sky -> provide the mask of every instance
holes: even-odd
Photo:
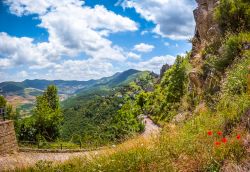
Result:
[[[167,63],[173,64],[177,55],[182,55],[191,50],[191,44],[187,41],[193,37],[195,26],[193,15],[193,11],[196,7],[195,0],[34,0],[0,0],[0,82],[7,81],[22,81],[26,79],[71,80],[83,80],[98,79],[102,77],[110,76],[117,72],[124,71],[128,69],[148,70],[159,74],[161,66]]]

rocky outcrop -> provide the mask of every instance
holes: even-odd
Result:
[[[219,0],[196,0],[198,6],[194,11],[194,16],[196,24],[195,35],[192,41],[192,51],[191,55],[190,62],[194,69],[190,72],[189,77],[191,83],[190,84],[190,89],[195,91],[198,95],[201,94],[202,86],[204,85],[204,81],[201,78],[201,73],[204,62],[204,58],[202,55],[202,51],[204,50],[205,46],[214,41],[220,36],[220,32],[218,24],[216,23],[214,19],[214,15],[215,7],[219,4]]]
[[[162,78],[164,74],[171,66],[167,64],[163,65],[160,71],[160,78]]]
[[[194,38],[193,43],[193,50],[196,52],[205,46],[207,43],[212,41],[218,37],[220,33],[218,24],[214,21],[214,10],[217,5],[218,5],[219,1],[220,0],[196,0],[198,6],[194,11],[194,16],[196,24],[196,29]]]

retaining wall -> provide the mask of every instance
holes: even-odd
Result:
[[[0,155],[6,154],[13,153],[18,151],[18,147],[15,133],[13,121],[0,121]]]

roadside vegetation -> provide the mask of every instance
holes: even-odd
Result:
[[[160,83],[156,84],[153,92],[142,91],[137,99],[138,110],[150,115],[155,121],[163,126],[163,130],[159,138],[150,143],[141,143],[134,146],[129,149],[119,149],[96,157],[88,158],[78,158],[59,165],[52,165],[47,162],[42,162],[36,166],[25,170],[26,171],[102,171],[110,172],[111,171],[228,171],[228,164],[231,170],[238,170],[247,171],[247,164],[250,160],[249,153],[249,140],[248,140],[250,128],[247,122],[249,118],[250,98],[248,80],[249,76],[250,56],[250,30],[249,26],[250,12],[250,3],[246,0],[222,0],[216,10],[216,19],[222,30],[223,36],[215,42],[211,42],[205,49],[202,55],[208,57],[205,62],[204,67],[201,69],[202,77],[206,81],[200,96],[196,96],[194,91],[189,89],[189,80],[188,75],[191,68],[189,64],[189,54],[184,57],[178,57],[174,65],[165,73],[163,78]],[[178,113],[185,110],[192,112],[184,122],[173,124],[172,120]],[[127,117],[134,113],[128,103],[123,109],[121,115]],[[205,102],[205,106],[199,106],[201,102]]]

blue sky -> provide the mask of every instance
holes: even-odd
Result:
[[[176,55],[183,54],[191,49],[191,45],[187,40],[193,36],[195,26],[192,12],[196,6],[195,0],[144,0],[142,1],[132,0],[38,0],[34,1],[22,0],[2,0],[0,4],[0,81],[21,81],[27,79],[44,79],[83,80],[96,79],[132,68],[140,70],[147,70],[159,73],[161,66],[166,63],[173,64]]]

